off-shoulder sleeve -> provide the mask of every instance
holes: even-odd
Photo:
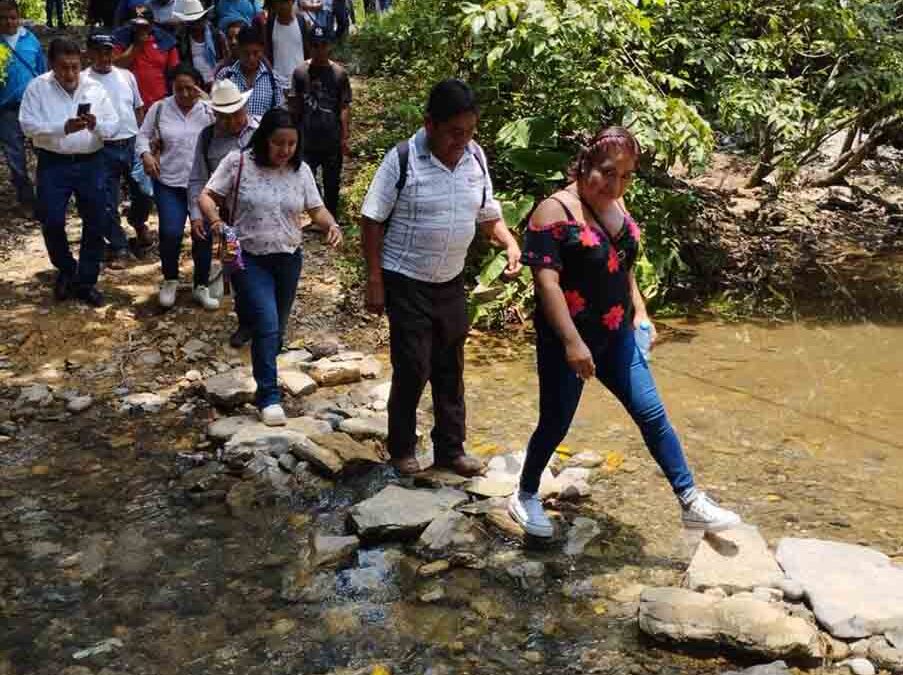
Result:
[[[569,223],[562,221],[549,224],[538,225],[531,222],[526,230],[521,260],[522,264],[533,267],[542,267],[560,270],[562,266],[561,248]]]

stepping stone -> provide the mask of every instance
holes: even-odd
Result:
[[[403,488],[396,485],[389,485],[376,495],[354,506],[349,514],[349,521],[354,531],[363,539],[401,539],[412,538],[420,534],[434,520],[468,499],[464,492],[448,488],[433,490]]]
[[[883,633],[903,626],[903,568],[894,565],[888,557],[879,551],[862,546],[814,539],[784,538],[779,542],[776,553],[777,560],[787,576],[801,584],[819,622],[836,638],[856,638]]]
[[[758,529],[754,526],[744,525],[727,531],[705,536],[698,547],[687,572],[688,585],[691,590],[703,591],[709,588],[721,588],[731,594],[741,591],[750,591],[757,587],[780,588],[784,575]]]

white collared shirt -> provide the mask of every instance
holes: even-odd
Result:
[[[150,142],[157,138],[157,119],[159,110],[159,133],[162,138],[163,146],[160,162],[160,182],[170,187],[187,188],[198,138],[203,129],[215,121],[214,114],[206,102],[199,99],[187,115],[183,113],[175,101],[174,96],[169,96],[152,104],[146,114],[136,142],[136,154],[139,158],[144,153],[150,151]]]
[[[123,140],[135,137],[138,133],[138,125],[135,110],[144,106],[140,95],[135,77],[131,71],[113,66],[109,73],[99,73],[91,68],[84,70],[83,74],[87,75],[101,84],[107,92],[118,113],[119,121],[119,128],[112,140]]]
[[[447,167],[429,151],[424,128],[408,140],[409,146],[408,170],[406,184],[399,194],[396,186],[400,170],[397,149],[388,152],[375,175],[361,209],[362,215],[377,222],[387,222],[383,244],[382,268],[420,281],[442,283],[452,280],[463,271],[467,252],[475,234],[475,224],[502,218],[501,206],[493,197],[491,180],[483,151],[475,142],[470,144],[453,170]],[[480,152],[486,172],[481,167],[473,152]]]
[[[19,118],[24,134],[31,138],[35,147],[59,154],[90,154],[101,149],[105,140],[112,139],[118,130],[119,120],[114,106],[102,85],[84,74],[80,74],[78,88],[71,94],[64,89],[55,78],[52,70],[33,79],[26,88],[20,109]],[[80,103],[90,103],[90,112],[96,117],[97,123],[93,131],[87,129],[66,135],[64,128],[68,120],[77,117],[77,108]]]

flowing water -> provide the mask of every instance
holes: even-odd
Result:
[[[290,501],[230,513],[222,503],[198,504],[188,500],[178,481],[202,435],[205,419],[177,422],[162,416],[81,417],[65,422],[35,421],[4,445],[0,460],[0,673],[61,674],[314,673],[384,664],[395,673],[714,673],[729,669],[724,654],[672,652],[638,636],[634,620],[638,585],[677,584],[692,549],[679,530],[674,501],[628,419],[598,384],[587,388],[563,454],[594,450],[606,457],[605,469],[587,503],[562,507],[565,516],[584,515],[598,520],[603,537],[580,558],[564,557],[559,544],[525,553],[527,559],[546,563],[542,584],[517,582],[495,569],[456,568],[439,578],[423,580],[409,574],[413,551],[399,544],[366,548],[349,568],[309,576],[300,560],[311,530],[343,533],[347,507],[396,479],[385,469],[335,484],[318,479]],[[784,535],[813,536],[865,543],[903,558],[903,382],[903,328],[871,325],[732,325],[670,321],[651,365],[700,483],[760,527],[771,542]],[[467,373],[470,443],[474,452],[486,455],[523,448],[537,416],[533,352],[527,341],[480,337],[469,344]],[[491,553],[516,551],[519,545],[486,528]],[[285,600],[290,588],[308,589],[310,603]]]

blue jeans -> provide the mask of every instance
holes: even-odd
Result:
[[[679,440],[667,417],[648,366],[635,343],[633,330],[626,329],[613,334],[607,344],[598,346],[588,345],[592,352],[598,380],[616,396],[639,427],[647,447],[667,478],[675,494],[682,495],[694,487],[694,481]],[[540,419],[529,443],[520,483],[522,491],[534,493],[538,491],[541,474],[555,450],[567,434],[583,390],[583,382],[567,364],[564,346],[556,336],[537,336],[537,359],[540,394]]]
[[[34,188],[28,175],[26,162],[25,139],[18,119],[19,111],[19,104],[13,106],[0,109],[0,144],[10,170],[11,178],[16,191],[17,199],[20,204],[34,202]]]
[[[257,387],[256,406],[261,409],[272,404],[279,403],[281,399],[277,379],[276,359],[281,347],[282,339],[295,297],[302,266],[302,254],[300,248],[293,253],[279,253],[263,255],[253,255],[243,251],[245,269],[233,274],[232,279],[242,310],[242,322],[247,321],[253,332],[251,344],[252,368]]]
[[[106,171],[105,212],[107,223],[105,235],[114,251],[127,250],[128,244],[126,235],[122,228],[119,215],[120,187],[123,176],[127,179],[131,204],[128,219],[134,228],[145,224],[150,211],[150,200],[130,177],[136,139],[132,138],[124,142],[107,142],[102,151]]]
[[[154,179],[154,195],[159,217],[159,249],[164,280],[177,280],[179,275],[179,260],[186,221],[188,217],[188,199],[187,188],[168,186]],[[209,279],[212,256],[212,239],[201,240],[192,236],[192,256],[194,265],[193,280],[194,286],[207,285]]]
[[[85,156],[60,155],[38,149],[36,215],[42,226],[42,233],[51,263],[58,269],[61,275],[83,286],[91,287],[97,282],[101,258],[103,254],[105,175],[103,160],[100,152]],[[83,222],[78,263],[70,251],[65,229],[67,206],[74,194],[78,210]]]

